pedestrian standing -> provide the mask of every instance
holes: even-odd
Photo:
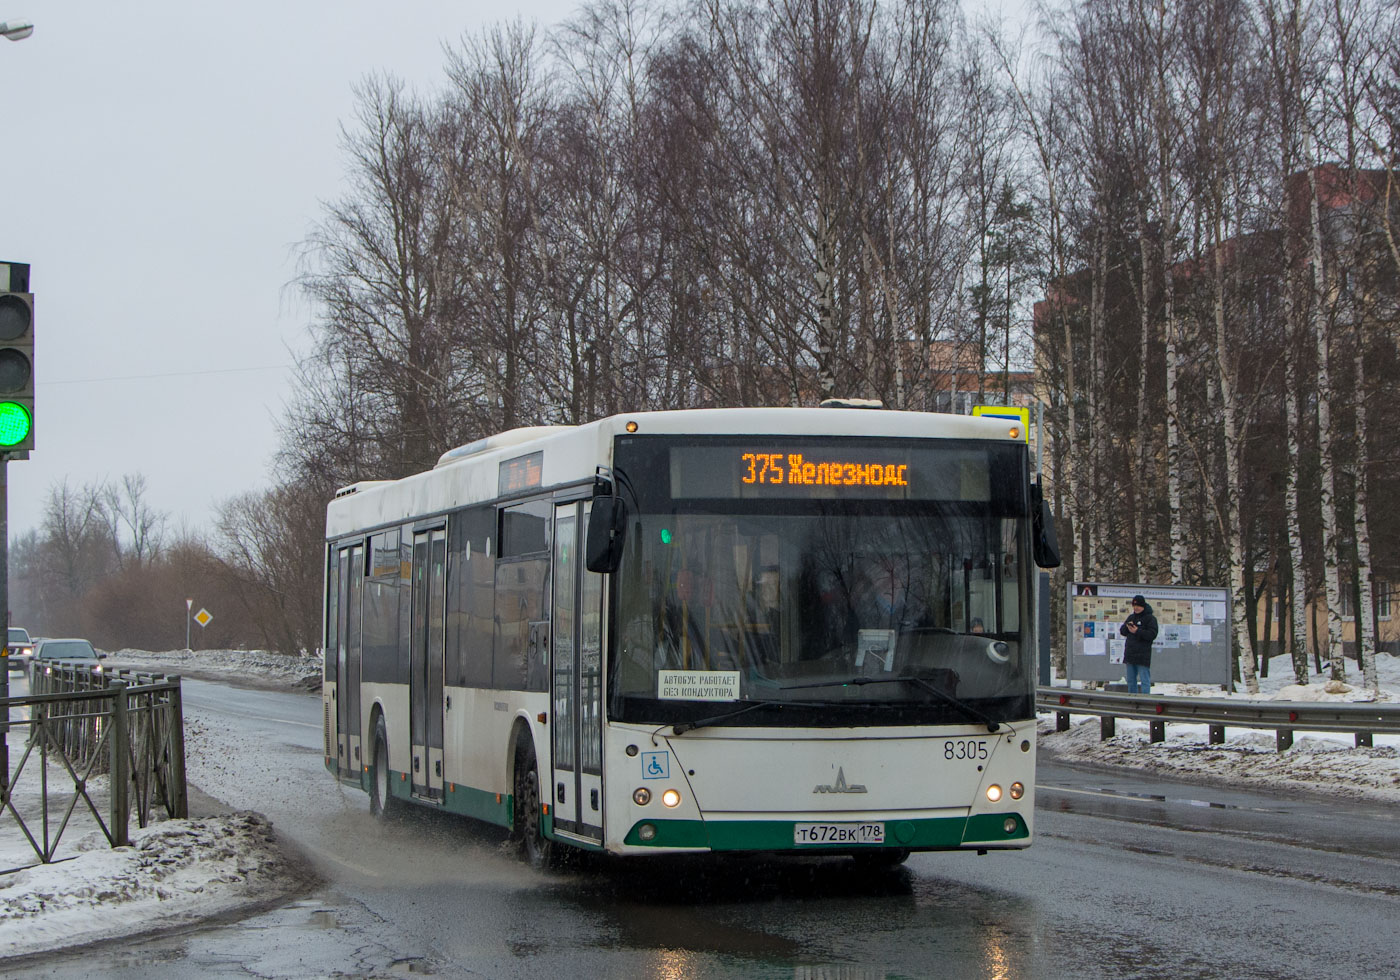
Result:
[[[1132,613],[1120,628],[1120,633],[1125,639],[1124,658],[1128,692],[1148,694],[1151,686],[1150,667],[1152,644],[1158,633],[1158,625],[1151,608],[1143,595],[1139,594],[1131,599]]]

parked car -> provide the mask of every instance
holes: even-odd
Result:
[[[33,641],[25,628],[11,627],[8,630],[8,638],[7,643],[9,650],[7,662],[9,671],[25,671],[33,651]]]
[[[50,671],[55,664],[94,664],[99,672],[103,669],[100,663],[101,655],[94,649],[88,640],[79,638],[63,638],[59,639],[43,639],[36,644],[30,660],[30,678],[32,679],[39,670]]]

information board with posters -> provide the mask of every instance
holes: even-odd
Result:
[[[1069,680],[1114,682],[1125,679],[1123,658],[1125,638],[1118,631],[1131,612],[1131,597],[1140,594],[1147,600],[1160,628],[1153,646],[1150,671],[1152,683],[1185,683],[1229,685],[1231,632],[1228,590],[1223,588],[1158,586],[1086,582],[1071,583],[1067,614],[1068,636],[1066,645]]]

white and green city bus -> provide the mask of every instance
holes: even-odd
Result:
[[[826,407],[693,410],[620,415],[583,425],[520,428],[449,451],[429,473],[345,487],[328,506],[323,704],[326,768],[367,792],[378,815],[412,802],[511,827],[532,862],[546,863],[566,846],[629,855],[684,852],[785,851],[852,855],[873,863],[897,863],[916,850],[1025,848],[1032,839],[1035,760],[1033,565],[1057,565],[1054,536],[1019,424],[1002,419]]]

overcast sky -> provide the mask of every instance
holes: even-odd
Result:
[[[150,502],[177,523],[206,526],[218,500],[266,485],[278,418],[312,311],[289,284],[296,272],[296,245],[344,183],[339,124],[353,115],[352,85],[370,71],[389,71],[425,92],[442,85],[442,45],[503,15],[509,7],[444,0],[294,0],[212,3],[183,0],[0,0],[0,20],[30,20],[36,31],[23,42],[0,41],[0,88],[5,94],[0,176],[5,200],[0,225],[0,261],[29,261],[36,300],[36,447],[30,459],[8,464],[10,538],[39,525],[49,489],[66,478],[76,486],[139,472],[147,477]],[[574,8],[564,0],[526,0],[521,15],[552,24]]]
[[[0,178],[4,199],[0,231],[0,261],[30,262],[36,303],[36,446],[31,459],[8,464],[10,539],[40,525],[48,492],[66,478],[75,488],[140,472],[148,481],[148,501],[177,525],[206,528],[219,500],[266,486],[293,359],[304,348],[311,309],[292,286],[298,244],[344,184],[339,124],[353,115],[352,86],[369,72],[389,72],[425,93],[443,85],[442,46],[509,14],[552,25],[578,7],[572,0],[528,0],[512,5],[424,0],[291,0],[214,3],[191,0],[0,0],[0,20],[30,20],[35,34],[19,43],[0,41],[0,89],[5,93]]]

